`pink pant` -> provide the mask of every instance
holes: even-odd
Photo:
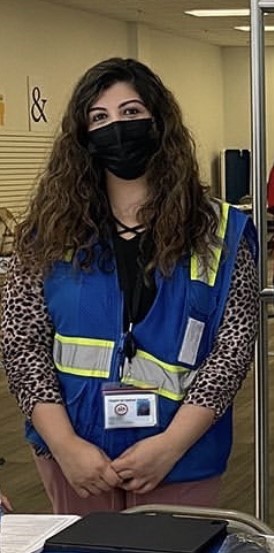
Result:
[[[154,490],[145,494],[137,494],[117,489],[109,493],[104,493],[99,496],[90,496],[86,499],[81,499],[71,487],[63,475],[59,466],[54,460],[50,460],[34,455],[35,462],[47,494],[52,504],[54,514],[75,514],[83,516],[93,511],[120,511],[137,505],[156,504],[186,505],[204,507],[217,507],[219,493],[221,482],[221,477],[217,477],[195,482],[160,485]]]

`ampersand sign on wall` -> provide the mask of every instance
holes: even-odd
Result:
[[[30,77],[27,77],[28,93],[29,129],[31,131],[39,130],[38,131],[48,130],[49,117],[48,110],[49,105],[47,96],[46,91],[46,86],[42,79]]]

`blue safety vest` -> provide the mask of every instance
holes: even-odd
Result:
[[[188,387],[196,376],[198,368],[210,353],[223,316],[240,239],[245,236],[256,262],[257,258],[257,239],[252,220],[236,209],[226,204],[216,204],[221,212],[218,236],[224,240],[225,248],[215,247],[209,269],[205,272],[197,255],[193,254],[190,261],[178,263],[171,277],[166,279],[156,270],[157,295],[147,316],[132,329],[137,348],[137,355],[133,358],[130,372],[124,371],[123,382],[144,388],[149,385],[157,388],[159,412],[159,426],[146,428],[104,429],[102,386],[109,382],[117,382],[123,355],[123,295],[119,287],[117,271],[103,272],[96,266],[92,272],[74,271],[70,261],[57,262],[44,283],[45,301],[55,329],[53,355],[61,392],[68,414],[76,433],[84,439],[101,448],[112,459],[116,458],[126,449],[138,441],[164,431],[170,423],[182,403]],[[224,472],[232,444],[232,409],[228,408],[224,415],[199,439],[177,463],[166,478],[165,482],[181,482],[208,478]],[[31,424],[27,422],[26,433],[29,442],[46,448],[45,444]]]

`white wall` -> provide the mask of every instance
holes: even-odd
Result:
[[[220,48],[189,39],[182,38],[156,31],[151,31],[150,47],[151,65],[160,75],[176,96],[181,106],[186,124],[191,130],[197,145],[197,151],[200,164],[202,178],[215,188],[218,176],[214,162],[219,158],[219,151],[223,147],[224,135],[223,102],[223,88],[222,57]]]
[[[34,0],[1,0],[1,22],[0,45],[1,58],[0,75],[0,95],[4,93],[5,105],[5,127],[0,127],[0,131],[29,131],[27,84],[27,75],[32,83],[39,82],[42,86],[42,93],[47,99],[46,110],[48,124],[45,130],[49,133],[55,131],[73,86],[85,69],[102,59],[113,56],[137,56],[159,73],[165,83],[175,94],[182,108],[186,123],[191,129],[197,144],[202,177],[215,187],[218,176],[214,163],[222,148],[250,148],[250,92],[249,49],[245,47],[220,48],[151,29],[143,25],[130,24],[81,11]],[[274,157],[274,134],[272,130],[274,122],[274,48],[268,47],[266,53],[267,95],[267,170],[271,167]]]
[[[250,112],[250,71],[249,48],[245,47],[240,48],[236,47],[231,47],[222,49],[223,61],[224,89],[224,127],[225,131],[224,135],[226,148],[250,148],[251,143]]]
[[[1,19],[0,50],[1,54],[0,93],[4,94],[6,106],[5,127],[0,127],[0,131],[29,131],[27,80],[28,75],[32,85],[37,84],[41,86],[42,97],[48,98],[45,110],[48,120],[47,126],[43,121],[37,125],[32,125],[31,130],[55,132],[73,86],[85,69],[102,59],[116,55],[124,57],[129,56],[136,56],[159,73],[166,85],[171,88],[181,105],[186,123],[191,129],[197,144],[202,177],[210,184],[216,185],[217,176],[214,166],[214,161],[223,145],[224,129],[223,106],[222,58],[220,48],[191,40],[173,36],[168,33],[152,30],[143,25],[133,25],[81,11],[34,0],[1,0]]]
[[[223,49],[224,98],[224,126],[225,132],[224,139],[226,148],[251,148],[251,111],[250,88],[250,57],[249,48],[230,47]],[[267,47],[265,51],[266,83],[266,114],[267,126],[266,130],[267,140],[267,171],[269,171],[274,161],[274,104],[273,100],[274,96],[274,47]]]
[[[28,130],[27,86],[26,81],[27,76],[31,77],[32,82],[42,83],[42,94],[48,98],[45,112],[48,116],[49,124],[46,130],[50,131],[55,128],[64,108],[73,86],[84,71],[99,60],[116,55],[126,56],[128,51],[128,31],[127,24],[115,20],[97,16],[84,12],[33,0],[1,0],[0,16],[1,20],[0,45],[1,58],[0,75],[0,94],[4,92],[6,104],[6,119],[5,130],[11,131]]]
[[[145,25],[137,25],[131,24],[132,52],[142,61],[150,66],[162,79],[165,85],[172,90],[181,107],[185,123],[191,130],[197,146],[197,152],[202,178],[215,189],[219,189],[219,168],[218,164],[220,151],[223,147],[224,137],[224,131],[222,54],[220,48],[163,32],[150,29]]]

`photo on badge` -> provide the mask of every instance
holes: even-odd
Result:
[[[150,400],[145,398],[141,398],[143,399],[137,399],[137,407],[136,405],[137,412],[137,416],[149,416],[150,414]]]

